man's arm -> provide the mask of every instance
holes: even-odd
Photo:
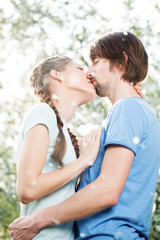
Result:
[[[40,228],[47,226],[49,222],[54,225],[57,222],[63,223],[66,222],[73,221],[87,217],[96,213],[108,207],[116,205],[119,199],[121,193],[125,185],[132,163],[134,157],[134,153],[130,150],[124,147],[118,146],[110,146],[106,151],[103,162],[100,174],[98,178],[93,182],[73,195],[69,198],[63,202],[55,206],[42,210],[42,216],[43,221],[42,222],[39,214],[38,216],[40,224]]]
[[[44,226],[42,222],[42,227],[45,227],[45,220],[50,221],[54,225],[56,221],[62,223],[66,222],[73,221],[87,217],[96,213],[108,207],[116,205],[119,199],[121,193],[125,185],[132,163],[134,157],[134,153],[130,150],[124,147],[118,146],[110,146],[106,151],[103,162],[100,174],[98,178],[93,182],[73,195],[69,198],[63,202],[55,206],[42,210],[42,214],[44,222]]]
[[[27,218],[30,224],[29,228],[25,234],[30,233],[35,231],[35,235],[43,228],[50,225],[54,224],[63,223],[80,219],[90,216],[108,207],[116,205],[119,199],[121,193],[125,185],[132,163],[134,157],[134,153],[130,150],[124,147],[120,146],[109,146],[106,151],[103,161],[100,174],[98,178],[93,182],[82,189],[63,202],[54,206],[44,209],[35,213]],[[27,219],[22,220],[16,222],[17,234],[19,230],[23,233],[24,229],[22,229],[26,223]],[[11,230],[14,231],[14,223],[11,224]]]

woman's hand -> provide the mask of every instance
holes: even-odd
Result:
[[[141,97],[143,97],[142,88],[140,81],[139,83],[134,84],[134,86],[133,86],[136,91],[140,96]]]
[[[21,217],[20,217],[16,219],[11,223],[9,227],[11,231],[10,232],[13,238],[13,240],[31,240],[39,233],[39,229],[36,226],[36,221],[34,219],[34,215],[29,216]]]
[[[99,151],[100,145],[100,140],[103,128],[102,126],[99,127],[93,130],[88,134],[84,137],[81,143],[80,156],[81,160],[86,162],[87,166],[88,167],[93,165],[97,157]]]

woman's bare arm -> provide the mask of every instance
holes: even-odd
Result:
[[[44,125],[38,124],[31,129],[26,135],[24,141],[18,167],[17,178],[17,194],[20,201],[26,204],[40,198],[53,192],[57,190],[72,180],[88,167],[92,163],[94,162],[98,153],[99,146],[100,142],[100,137],[102,129],[96,130],[95,135],[89,140],[85,139],[87,142],[87,146],[84,146],[81,157],[59,169],[52,171],[48,173],[42,173],[43,168],[45,164],[49,145],[49,136],[48,129]],[[94,146],[95,150],[91,156],[90,152],[93,147]],[[95,137],[98,140],[95,144]]]

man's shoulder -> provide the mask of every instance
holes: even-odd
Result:
[[[112,112],[116,113],[116,112],[120,114],[121,113],[127,113],[135,111],[135,112],[139,111],[141,103],[141,102],[142,101],[138,102],[137,101],[135,98],[131,97],[124,97],[126,98],[122,98],[115,103],[112,108],[111,111]]]
[[[120,99],[112,106],[116,107],[129,106],[137,106],[138,103],[138,105],[141,104],[139,105],[143,104],[144,101],[146,104],[146,100],[142,99],[144,98],[138,97],[124,97]]]
[[[125,114],[125,112],[129,114],[131,111],[132,113],[134,112],[141,115],[148,114],[153,114],[153,110],[152,109],[144,98],[138,97],[124,97],[126,98],[122,98],[116,102],[113,106],[112,112],[113,111],[123,111]]]

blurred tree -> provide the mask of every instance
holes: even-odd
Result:
[[[1,205],[0,212],[0,239],[11,239],[8,230],[8,226],[15,218],[19,216],[20,209],[19,208],[19,202],[16,195],[16,186],[15,188],[16,178],[15,150],[17,139],[17,134],[20,126],[24,111],[26,111],[29,106],[32,102],[26,92],[26,95],[24,99],[16,98],[15,96],[14,102],[8,101],[10,100],[5,100],[1,99],[0,104],[0,110],[1,114],[0,123],[1,131],[0,140],[0,207]],[[29,103],[28,101],[29,98]]]
[[[37,0],[4,0],[0,7],[0,43],[1,53],[0,58],[1,66],[1,70],[8,73],[1,76],[0,89],[0,110],[1,114],[0,121],[1,130],[0,155],[0,203],[1,207],[0,212],[0,239],[11,239],[8,228],[10,222],[19,215],[19,204],[15,192],[16,168],[15,163],[16,141],[20,125],[24,114],[34,102],[33,95],[27,87],[28,83],[27,81],[31,66],[34,66],[42,58],[56,54],[69,56],[80,61],[87,66],[89,61],[87,50],[90,43],[96,38],[112,30],[110,19],[106,15],[99,12],[96,0],[91,1],[87,0],[78,1],[74,0],[49,0],[45,1]],[[160,33],[158,28],[153,27],[155,24],[152,19],[141,19],[140,12],[138,16],[137,6],[138,0],[124,0],[124,5],[127,11],[123,17],[123,25],[125,29],[133,32],[140,37],[146,47],[148,52],[151,57],[151,67],[147,79],[143,85],[146,99],[150,102],[160,120],[160,94],[158,76],[159,68],[160,64],[156,53],[158,45],[160,41]],[[87,130],[92,129],[95,125],[99,125],[103,121],[107,114],[109,107],[107,99],[94,98],[96,99],[88,104],[77,109],[70,123],[71,130],[81,136],[85,135]],[[153,213],[153,217],[151,233],[151,240],[156,240],[160,239],[160,221],[159,217],[160,207],[160,194],[157,187],[155,203],[155,210]],[[159,17],[160,8],[158,2],[149,0],[149,4]],[[17,69],[16,75],[9,75],[12,65]],[[19,82],[15,91],[16,78],[18,78]],[[105,6],[106,1],[101,0],[100,2]],[[18,91],[18,96],[15,95]],[[12,82],[14,87],[12,89]]]

